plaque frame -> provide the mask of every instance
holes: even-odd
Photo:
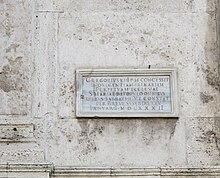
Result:
[[[134,117],[141,118],[178,118],[179,116],[179,104],[178,100],[177,75],[177,70],[174,68],[164,68],[160,69],[77,69],[76,72],[76,105],[75,103],[76,109],[76,117],[79,118],[91,118],[89,117],[98,118],[115,118],[113,117],[120,118],[118,117],[125,118],[136,118]],[[119,113],[111,112],[113,113],[107,112],[83,112],[81,109],[81,103],[82,105],[81,99],[82,85],[83,77],[94,76],[102,76],[100,77],[109,76],[117,76],[119,75],[124,76],[128,76],[147,75],[152,76],[150,75],[165,76],[170,76],[170,87],[171,105],[172,111],[170,112],[144,112],[146,113],[140,112],[129,113],[117,112]]]

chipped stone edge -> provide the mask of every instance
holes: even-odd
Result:
[[[97,118],[106,117],[133,117],[152,118],[156,118],[154,117],[163,118],[178,118],[179,116],[178,91],[177,82],[177,69],[175,68],[162,68],[160,69],[77,69],[76,72],[76,91],[77,89],[76,96],[76,117],[99,117]],[[167,75],[167,74],[171,76],[171,97],[173,98],[172,105],[173,111],[170,113],[130,113],[126,115],[126,113],[85,113],[80,110],[81,101],[80,98],[80,94],[81,88],[80,84],[79,84],[82,79],[82,76],[87,74],[100,75],[100,74],[104,75],[108,74],[112,75],[116,74],[129,75],[141,74],[144,75],[152,74]]]

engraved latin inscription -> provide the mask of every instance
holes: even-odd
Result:
[[[89,76],[84,75],[86,76],[82,76],[80,96],[80,108],[81,112],[90,113],[168,113],[172,112],[170,75],[144,75],[110,76]]]

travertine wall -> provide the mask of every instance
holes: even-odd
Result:
[[[119,0],[49,0],[45,1],[9,0],[0,0],[0,38],[0,57],[0,149],[0,164],[35,163],[47,163],[52,164],[60,170],[62,166],[105,167],[125,167],[129,168],[136,167],[190,167],[200,167],[218,166],[220,162],[220,112],[219,79],[219,0]],[[178,84],[179,118],[175,119],[153,118],[130,118],[122,119],[106,118],[93,119],[85,118],[79,119],[75,117],[75,70],[83,68],[94,69],[125,68],[134,69],[140,68],[147,69],[150,68],[176,68],[178,72]],[[67,173],[72,172],[64,167]],[[160,177],[160,173],[154,175]]]

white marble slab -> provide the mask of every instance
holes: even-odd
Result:
[[[177,104],[176,100],[177,96],[176,83],[176,73],[174,69],[150,70],[149,69],[143,70],[132,69],[128,70],[77,70],[76,74],[77,76],[77,92],[76,111],[77,117],[177,117]]]

